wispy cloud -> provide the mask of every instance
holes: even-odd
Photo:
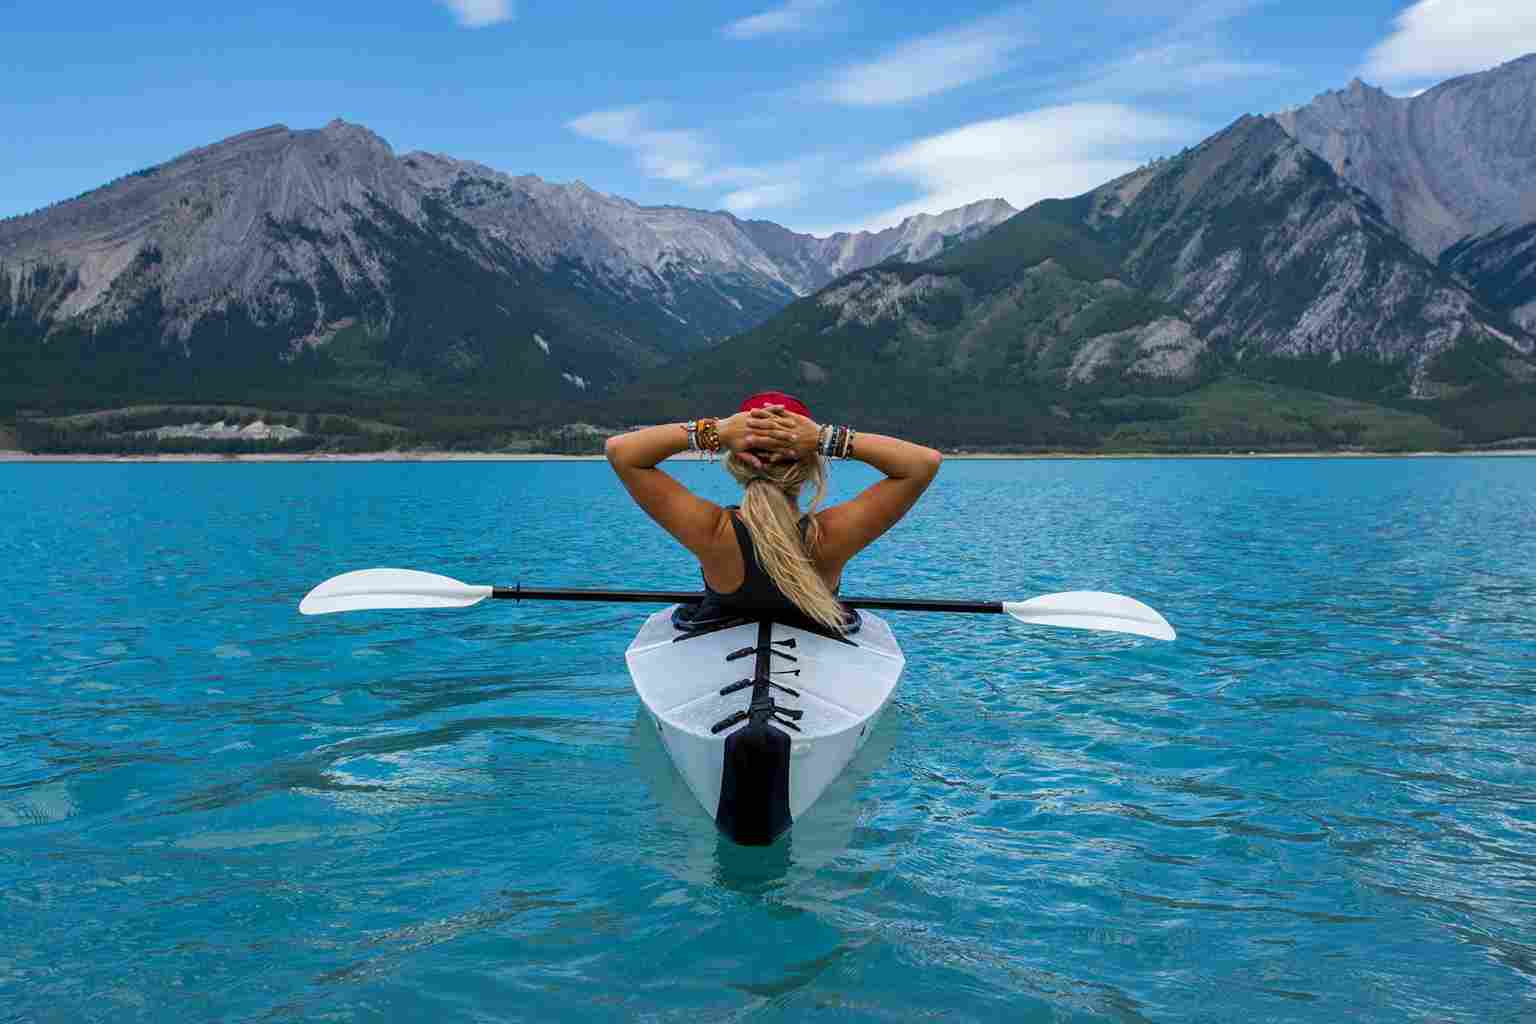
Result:
[[[1200,136],[1200,127],[1186,120],[1112,103],[1081,103],[1046,108],[1004,118],[979,122],[920,140],[887,153],[865,165],[861,172],[873,177],[904,179],[925,191],[923,197],[843,229],[877,229],[894,224],[915,213],[940,211],[999,196],[1021,209],[1043,198],[1078,195],[1134,168],[1168,147]]]
[[[722,207],[736,214],[745,214],[772,208],[787,209],[799,201],[806,195],[806,184],[803,178],[798,178],[739,189],[726,194],[721,201]]]
[[[1448,76],[1481,70],[1536,50],[1536,4],[1530,0],[1420,0],[1396,17],[1393,32],[1369,52],[1361,76],[1377,82],[1394,84]]]
[[[513,20],[515,14],[515,9],[511,0],[437,0],[441,5],[452,11],[459,24],[465,27],[478,28]]]
[[[715,157],[714,148],[693,131],[659,129],[653,126],[651,112],[645,106],[632,106],[588,113],[569,122],[567,126],[581,136],[608,143],[630,151],[643,171],[652,177],[690,184],[702,177]]]
[[[805,31],[816,26],[819,18],[831,5],[831,0],[790,0],[778,6],[731,22],[721,29],[720,34],[727,38],[739,40],[755,39],[766,36],[787,34]]]
[[[649,176],[698,188],[728,189],[718,203],[735,214],[790,206],[806,194],[808,182],[820,172],[824,162],[813,156],[762,166],[721,164],[719,148],[695,131],[656,127],[653,109],[643,105],[591,112],[567,123],[577,134],[631,151],[640,169]]]
[[[1125,100],[1178,93],[1193,88],[1205,88],[1238,80],[1285,74],[1287,69],[1274,64],[1246,61],[1234,57],[1222,45],[1212,42],[1176,41],[1160,43],[1133,51],[1091,72],[1086,81],[1064,93],[1069,98],[1113,97]]]
[[[1199,0],[1177,15],[1165,29],[1140,39],[1124,53],[1104,63],[1089,63],[1076,85],[1065,90],[1060,96],[1071,101],[1107,99],[1122,102],[1154,96],[1165,96],[1242,80],[1284,74],[1288,69],[1275,64],[1246,60],[1236,53],[1228,28],[1232,21],[1265,5],[1269,0]]]
[[[820,98],[848,106],[877,106],[898,104],[940,93],[989,77],[1005,69],[1012,54],[1036,41],[1019,12],[1009,12],[909,41],[871,61],[853,65],[828,76],[813,90]]]

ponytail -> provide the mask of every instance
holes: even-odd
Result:
[[[771,464],[758,468],[748,467],[729,453],[724,460],[725,468],[745,487],[739,516],[752,538],[757,560],[782,593],[806,616],[829,629],[841,630],[846,622],[844,609],[817,570],[811,556],[819,541],[819,526],[813,514],[826,493],[826,471],[820,456],[814,455],[793,463]],[[800,532],[796,503],[802,484],[814,481],[815,491],[809,509],[810,517],[804,537]]]

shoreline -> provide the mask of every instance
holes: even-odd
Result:
[[[37,454],[15,450],[0,450],[0,463],[87,464],[140,463],[364,463],[483,462],[606,462],[605,455],[569,455],[543,453],[395,451],[359,453],[262,453],[237,454],[207,453],[144,454]],[[946,460],[981,461],[1145,460],[1160,459],[1336,459],[1391,458],[1536,457],[1536,448],[1414,452],[1338,451],[1192,453],[1152,452],[1091,453],[1087,452],[995,453],[945,453]]]

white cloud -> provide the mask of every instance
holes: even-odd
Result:
[[[1439,78],[1481,70],[1536,50],[1536,3],[1526,0],[1421,0],[1397,16],[1393,33],[1371,50],[1360,74],[1370,80],[1389,83]]]
[[[676,182],[691,183],[703,177],[714,156],[713,148],[695,133],[681,130],[665,130],[651,127],[649,111],[642,105],[589,113],[569,122],[568,127],[580,135],[630,150],[641,168],[650,176]]]
[[[652,112],[645,105],[590,112],[569,122],[567,126],[577,134],[631,151],[641,169],[651,177],[683,184],[693,188],[723,187],[731,190],[719,201],[722,207],[737,213],[790,205],[806,194],[806,184],[824,165],[819,157],[807,157],[763,166],[717,165],[718,148],[694,131],[656,128]]]
[[[1276,0],[1201,0],[1196,3],[1186,3],[1178,11],[1174,34],[1181,35],[1215,28],[1262,7],[1273,4]]]
[[[824,79],[814,91],[821,98],[849,106],[875,106],[896,104],[933,95],[986,78],[1004,69],[1011,54],[1036,41],[1017,14],[1010,13],[976,21],[963,26],[912,40],[871,61],[846,68]]]
[[[830,5],[830,0],[789,0],[779,6],[729,23],[721,29],[721,35],[732,39],[743,40],[804,31],[814,26],[818,15]]]
[[[451,10],[460,25],[472,28],[478,28],[512,20],[515,15],[512,0],[438,0],[441,4]]]
[[[1004,118],[973,123],[945,133],[925,138],[887,153],[865,165],[863,172],[872,177],[906,179],[925,191],[922,197],[841,230],[880,229],[914,214],[946,210],[982,199],[1001,197],[1021,209],[1041,199],[1078,195],[1134,168],[1171,147],[1202,135],[1200,126],[1187,121],[1118,104],[1082,103],[1046,108]]]
[[[1121,102],[1144,97],[1186,93],[1241,80],[1288,73],[1282,66],[1240,59],[1228,31],[1229,24],[1272,0],[1194,0],[1164,29],[1136,41],[1132,49],[1114,59],[1098,64],[1087,62],[1077,85],[1062,92],[1062,98],[1069,100],[1111,99]]]
[[[1066,93],[1069,97],[1112,96],[1123,99],[1183,92],[1190,89],[1206,88],[1233,81],[1285,73],[1285,69],[1275,65],[1234,59],[1218,42],[1177,41],[1158,44],[1137,50],[1090,73],[1088,81]]]
[[[787,208],[805,196],[804,180],[796,179],[739,189],[727,194],[721,201],[721,205],[733,213],[744,214],[766,208]]]

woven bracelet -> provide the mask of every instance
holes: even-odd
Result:
[[[698,443],[700,448],[711,453],[717,453],[720,447],[720,441],[717,422],[714,418],[705,418],[699,421],[698,430]]]

